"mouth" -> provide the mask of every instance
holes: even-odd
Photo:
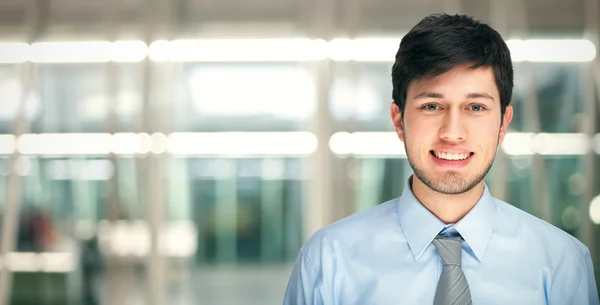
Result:
[[[475,154],[473,152],[467,153],[453,153],[441,152],[430,150],[430,154],[434,157],[441,160],[450,161],[463,161],[468,159]]]

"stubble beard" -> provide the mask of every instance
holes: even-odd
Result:
[[[469,191],[479,184],[485,177],[491,168],[495,158],[495,153],[483,171],[471,177],[463,178],[456,172],[450,171],[445,174],[445,176],[439,179],[434,179],[427,174],[424,170],[420,168],[415,164],[414,160],[406,147],[408,147],[408,140],[405,135],[405,149],[409,163],[416,177],[426,185],[427,187],[436,192],[447,195],[456,195],[465,193]]]

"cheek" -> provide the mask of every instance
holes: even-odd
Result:
[[[421,142],[425,142],[433,138],[437,137],[439,129],[439,123],[435,120],[425,118],[410,120],[410,116],[407,119],[408,124],[405,125],[406,127],[404,131],[407,137],[411,138],[414,142],[416,141]]]
[[[438,133],[436,129],[432,128],[432,124],[412,124],[408,130],[405,130],[405,145],[407,145],[407,150],[412,154],[413,158],[424,158],[428,156],[428,153],[431,148],[438,140]]]
[[[494,154],[498,146],[498,141],[499,129],[487,128],[480,128],[475,130],[471,134],[470,138],[474,144],[478,146],[482,153],[489,154]]]

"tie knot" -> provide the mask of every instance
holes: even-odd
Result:
[[[433,241],[433,242],[445,265],[456,265],[461,266],[462,245],[463,239],[461,236],[456,237],[446,237],[439,234]]]

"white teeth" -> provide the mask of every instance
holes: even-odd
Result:
[[[457,154],[453,153],[439,152],[434,152],[435,156],[441,159],[450,160],[463,160],[469,157],[470,155],[469,153]]]

